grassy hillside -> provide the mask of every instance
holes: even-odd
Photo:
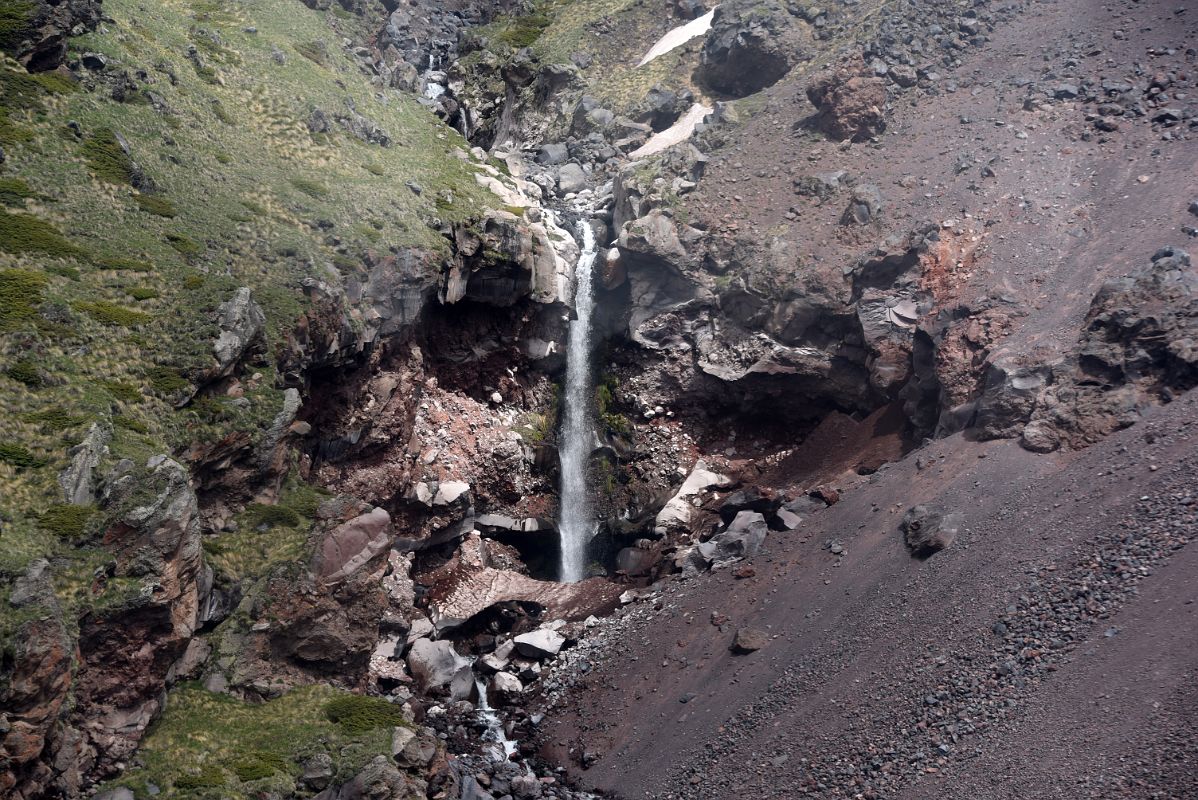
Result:
[[[309,9],[297,0],[167,0],[151,3],[105,0],[104,13],[112,21],[72,42],[72,61],[83,58],[85,70],[31,76],[7,59],[0,67],[0,142],[7,160],[0,168],[0,498],[0,576],[18,574],[33,557],[56,554],[72,558],[82,579],[90,568],[85,551],[73,547],[100,523],[94,513],[60,508],[55,477],[94,420],[113,424],[112,457],[135,460],[235,429],[258,429],[283,406],[269,357],[246,384],[247,405],[211,398],[178,410],[173,402],[186,375],[210,362],[216,306],[246,284],[267,313],[270,346],[278,345],[304,306],[301,281],[312,276],[333,283],[362,268],[362,254],[411,247],[439,253],[446,245],[429,221],[471,219],[496,200],[476,185],[466,143],[410,97],[379,87],[342,44],[378,21]],[[357,114],[386,135],[387,146],[362,140],[336,120]],[[308,122],[317,109],[329,120],[326,130],[311,131]]]

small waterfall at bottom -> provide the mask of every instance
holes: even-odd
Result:
[[[479,697],[477,709],[488,728],[484,736],[484,741],[494,744],[503,749],[502,759],[495,760],[508,760],[515,754],[518,748],[517,743],[508,738],[502,720],[488,702],[486,682],[481,678],[476,678],[476,687]]]
[[[584,220],[578,226],[582,242],[581,252],[574,273],[574,306],[575,318],[570,324],[568,333],[566,383],[563,395],[563,420],[559,442],[560,468],[561,472],[559,528],[561,543],[560,581],[576,582],[585,576],[587,548],[596,531],[587,479],[588,460],[593,447],[592,398],[594,388],[591,362],[592,314],[594,307],[593,268],[596,257],[595,235],[590,223]]]

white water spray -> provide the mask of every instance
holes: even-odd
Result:
[[[561,473],[559,526],[561,542],[561,560],[560,579],[564,582],[576,582],[585,576],[587,547],[595,532],[595,525],[587,480],[587,467],[593,441],[593,426],[591,412],[593,388],[591,360],[591,318],[594,305],[593,281],[592,276],[597,253],[594,233],[589,223],[585,221],[578,223],[583,246],[575,270],[574,310],[576,318],[569,324],[566,383],[563,399],[563,421],[559,446]]]

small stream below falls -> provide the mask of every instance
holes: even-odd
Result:
[[[587,465],[594,441],[592,412],[594,385],[592,357],[592,316],[595,303],[593,274],[597,251],[594,231],[587,219],[578,222],[581,250],[574,272],[574,319],[570,322],[568,334],[566,382],[563,394],[563,419],[559,442],[560,472],[560,521],[561,554],[560,581],[575,582],[585,577],[588,546],[595,533],[596,526],[587,478]]]

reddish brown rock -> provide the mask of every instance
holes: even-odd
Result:
[[[886,84],[881,78],[858,74],[854,69],[841,69],[824,75],[816,79],[806,90],[807,97],[817,110],[816,127],[834,139],[843,140],[863,141],[884,131],[886,126],[885,108],[887,100]]]

